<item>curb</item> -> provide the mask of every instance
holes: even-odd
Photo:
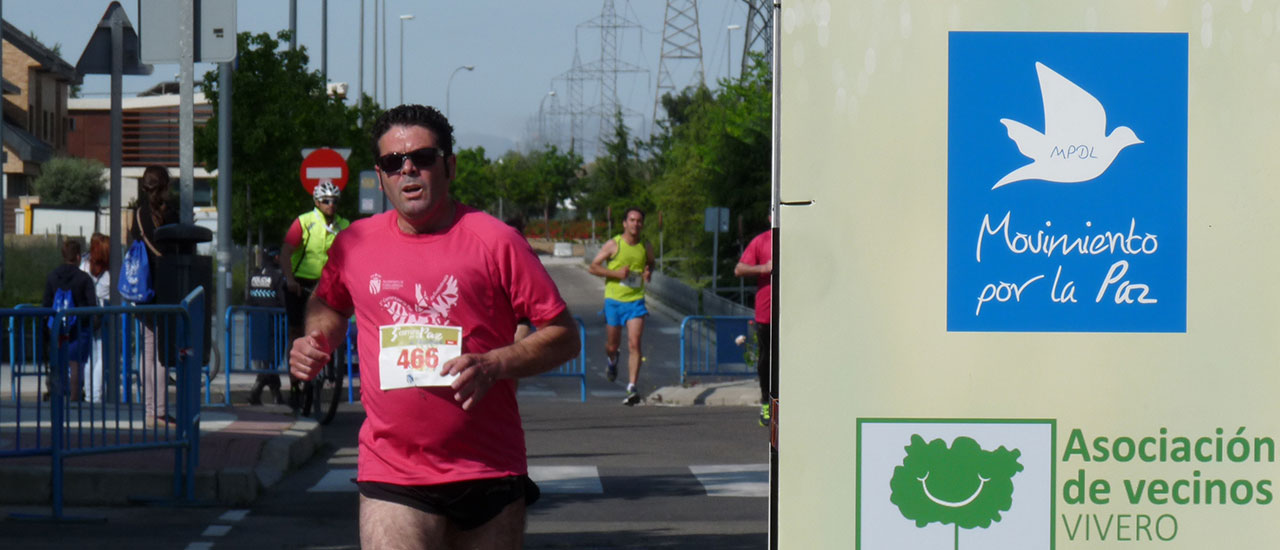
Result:
[[[697,405],[720,406],[750,406],[755,407],[760,405],[759,386],[755,380],[743,380],[739,381],[712,383],[688,387],[674,386],[663,387],[649,394],[645,400],[645,404],[664,406],[692,406]]]
[[[192,501],[233,506],[246,505],[253,502],[268,488],[279,482],[285,474],[309,460],[318,449],[322,441],[320,426],[314,419],[304,418],[296,421],[283,432],[268,439],[261,447],[256,466],[252,468],[230,468],[196,471]],[[63,503],[70,506],[122,506],[147,502],[173,502],[173,474],[166,461],[157,469],[128,469],[97,467],[66,467],[63,479]],[[43,463],[0,467],[0,505],[51,505],[51,464]]]

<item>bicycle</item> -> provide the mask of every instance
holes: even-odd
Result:
[[[314,418],[321,425],[328,425],[335,416],[342,395],[343,381],[345,374],[345,369],[339,366],[339,355],[335,352],[328,363],[321,370],[314,379],[292,386],[290,392],[299,392],[290,396],[296,399],[301,398],[301,415]]]

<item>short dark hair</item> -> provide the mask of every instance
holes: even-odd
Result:
[[[642,220],[646,217],[645,213],[641,208],[633,206],[628,208],[624,213],[623,219],[625,220],[629,215],[632,211],[639,213]]]
[[[80,241],[75,238],[67,238],[63,243],[61,249],[61,254],[65,263],[79,263],[82,252],[82,246]]]
[[[437,139],[437,146],[444,151],[445,156],[453,156],[453,129],[446,117],[433,107],[414,104],[407,104],[398,106],[384,112],[375,122],[372,129],[372,151],[375,158],[381,155],[378,142],[393,126],[418,126],[431,130]]]

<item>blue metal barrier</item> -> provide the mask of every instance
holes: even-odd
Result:
[[[752,316],[688,316],[682,319],[680,337],[680,358],[681,384],[685,383],[688,376],[757,376],[754,366],[747,364],[745,353],[753,340],[751,332]],[[736,341],[739,336],[743,337],[744,345],[739,345]]]
[[[7,317],[11,328],[10,380],[12,384],[10,401],[0,406],[0,459],[24,456],[49,456],[51,461],[51,489],[52,517],[63,519],[64,462],[68,457],[165,448],[174,449],[173,497],[192,500],[199,453],[199,395],[202,365],[199,350],[204,341],[203,288],[196,288],[180,304],[73,308],[57,311],[49,308],[29,307],[0,310],[0,318]],[[91,386],[87,401],[72,399],[81,391],[70,384],[94,358],[102,359],[103,385],[96,401]],[[146,410],[137,403],[147,401],[150,394],[157,415],[171,415],[175,423],[146,418]],[[157,362],[151,376],[134,375],[145,356]],[[176,369],[176,383],[171,384],[161,362]],[[151,347],[145,349],[146,334],[154,334]],[[169,400],[170,389],[175,390],[176,399]]]
[[[288,378],[288,364],[287,355],[289,343],[287,317],[283,307],[229,306],[225,312],[225,334],[223,351],[225,370],[225,382],[224,405],[231,405],[231,373],[276,374]],[[234,346],[237,341],[243,344],[239,362],[235,361]],[[244,321],[239,332],[235,331],[235,320],[238,316],[243,317]],[[207,389],[205,401],[211,400]],[[255,363],[265,366],[255,368]]]
[[[578,378],[580,385],[580,402],[586,402],[586,382],[585,351],[586,347],[585,342],[585,326],[583,320],[577,316],[573,316],[578,326],[580,343],[580,348],[578,356],[554,369],[538,376],[547,377],[563,377]]]

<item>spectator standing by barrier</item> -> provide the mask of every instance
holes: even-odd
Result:
[[[312,191],[314,209],[301,215],[293,221],[284,238],[279,264],[286,280],[285,304],[291,341],[303,335],[306,303],[314,290],[328,259],[328,252],[339,232],[349,227],[350,222],[336,213],[340,189],[329,180],[321,180]],[[308,414],[311,404],[312,392],[300,392],[298,381],[291,379],[290,405],[294,410],[302,409],[304,414]]]
[[[772,228],[753,238],[745,250],[734,270],[735,277],[757,276],[757,288],[754,305],[757,342],[757,355],[756,360],[761,392],[761,412],[759,422],[761,426],[769,426],[771,417],[770,387],[771,359],[770,345],[771,311],[771,276],[773,264],[772,253]]]
[[[151,282],[157,281],[157,257],[177,252],[173,245],[159,246],[155,240],[155,228],[179,222],[178,209],[170,192],[170,176],[167,168],[157,165],[147,166],[140,182],[139,200],[133,225],[130,230],[130,241],[142,240],[147,251]],[[143,318],[140,324],[143,335],[142,361],[139,369],[143,386],[144,418],[145,425],[154,425],[158,423],[176,423],[175,419],[161,408],[161,400],[167,398],[167,376],[157,357],[156,318]]]
[[[496,218],[454,201],[449,193],[456,171],[451,125],[435,108],[406,104],[385,112],[373,126],[375,165],[381,188],[395,209],[358,221],[337,236],[318,286],[307,307],[306,337],[294,340],[290,356],[292,374],[306,380],[315,377],[343,337],[348,317],[354,312],[357,322],[363,404],[367,415],[359,436],[360,537],[363,548],[456,548],[521,549],[527,504],[537,499],[537,486],[528,478],[526,449],[513,381],[545,372],[571,358],[579,347],[576,326],[555,285],[527,242]],[[538,330],[516,343],[512,338],[518,317],[530,318]]]
[[[111,276],[109,271],[110,257],[110,240],[106,235],[96,232],[91,236],[88,253],[82,257],[80,269],[89,274],[94,284],[96,300],[94,305],[101,307],[106,306],[110,300]],[[102,401],[102,381],[104,361],[103,337],[101,329],[93,331],[91,352],[88,371],[85,382],[85,391],[88,401],[96,403]]]
[[[263,259],[257,272],[250,277],[246,305],[264,307],[284,307],[285,277],[279,265],[279,250],[273,248],[263,251]],[[285,404],[281,391],[281,380],[278,374],[260,373],[257,377],[248,399],[250,405],[262,405],[261,395],[265,387],[269,389],[275,404]],[[270,341],[260,337],[262,331],[257,331],[249,337],[255,344]],[[269,319],[270,317],[264,314],[258,314],[260,318]],[[253,349],[258,352],[262,352],[256,344]]]
[[[66,307],[93,307],[96,302],[94,284],[89,275],[79,269],[82,248],[79,239],[68,238],[64,240],[61,249],[63,262],[47,275],[42,303],[43,307],[62,309]],[[81,381],[83,364],[89,348],[90,338],[88,331],[81,330],[78,322],[64,320],[65,324],[60,340],[54,345],[63,346],[64,360],[69,370],[69,380],[70,400],[80,402],[83,398],[83,389]],[[68,298],[57,299],[60,292]],[[50,381],[56,380],[57,373],[50,373],[55,378]]]
[[[645,286],[651,279],[654,256],[651,246],[641,240],[640,233],[643,228],[644,212],[633,206],[626,211],[623,222],[623,232],[604,243],[588,269],[593,274],[605,278],[606,354],[608,360],[606,376],[610,382],[616,379],[621,333],[624,325],[627,331],[629,379],[624,405],[633,406],[641,401],[637,385],[643,358],[641,345],[645,319],[648,314],[645,304]]]

